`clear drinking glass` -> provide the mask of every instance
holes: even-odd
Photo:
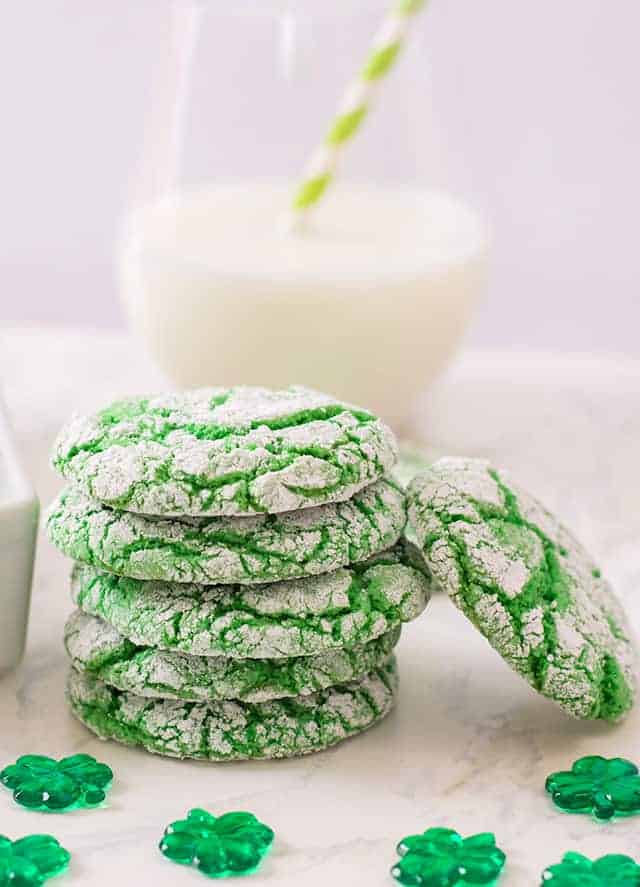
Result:
[[[429,63],[420,37],[429,13],[417,21],[396,68],[380,86],[380,94],[361,131],[345,149],[336,182],[299,232],[287,232],[282,224],[305,163],[335,115],[338,100],[363,63],[386,5],[368,0],[234,0],[183,0],[174,4],[159,57],[136,188],[124,229],[119,258],[122,295],[131,321],[163,369],[180,385],[306,384],[375,410],[394,423],[405,423],[411,404],[456,347],[486,276],[487,233],[475,213],[442,191],[442,159],[430,106]]]

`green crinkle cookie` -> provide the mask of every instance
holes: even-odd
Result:
[[[235,515],[284,512],[349,499],[353,494],[389,471],[396,459],[396,442],[390,429],[371,414],[300,386],[279,391],[241,386],[233,389],[209,388],[116,402],[95,415],[76,418],[63,429],[54,447],[53,464],[57,471],[77,485],[90,497],[118,509],[162,516]]]
[[[606,581],[583,547],[539,502],[509,481],[508,475],[482,460],[450,458],[439,460],[414,480],[409,488],[409,516],[433,576],[506,661],[536,689],[575,717],[616,721],[631,709],[635,694],[635,657],[624,612]]]
[[[116,574],[147,580],[209,584],[232,583],[252,584],[291,579],[323,573],[351,563],[362,561],[394,544],[398,540],[406,522],[406,496],[392,481],[384,479],[358,493],[348,502],[330,504],[283,514],[236,518],[223,517],[182,519],[161,519],[113,510],[91,500],[74,488],[66,489],[51,506],[47,520],[48,533],[52,542],[68,556]]]
[[[151,752],[181,758],[196,758],[218,761],[293,757],[324,749],[367,729],[391,711],[397,690],[397,668],[393,656],[386,665],[371,672],[360,680],[313,694],[255,704],[232,701],[223,701],[209,704],[147,698],[109,688],[106,684],[72,670],[68,685],[68,696],[74,715],[102,739],[115,739],[130,745],[140,745]]]
[[[234,659],[222,657],[200,657],[134,645],[101,619],[76,611],[70,617],[65,628],[65,645],[74,667],[115,688],[142,696],[201,702],[232,699],[248,702],[264,702],[273,699],[304,695],[358,679],[388,661],[399,639],[400,627],[361,647],[331,650],[318,655],[278,659]]]
[[[98,571],[86,565],[76,564],[72,574],[72,597],[78,608],[105,621],[134,644],[202,656],[268,659],[317,655],[329,650],[362,646],[421,614],[429,599],[429,581],[417,570],[398,561],[405,556],[400,548],[381,554],[376,562],[344,568],[316,577],[261,586],[197,586],[133,580]]]

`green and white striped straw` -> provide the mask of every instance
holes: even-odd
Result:
[[[377,87],[394,66],[402,48],[412,19],[426,4],[428,0],[397,0],[374,37],[369,55],[357,78],[350,84],[343,97],[337,113],[322,143],[314,153],[307,166],[301,183],[295,193],[291,207],[290,228],[295,229],[305,214],[319,202],[334,178],[341,151],[359,130],[370,109]]]

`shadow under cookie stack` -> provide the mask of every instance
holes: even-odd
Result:
[[[404,490],[389,476],[398,454],[392,431],[374,416],[315,392],[296,387],[279,392],[260,388],[204,389],[119,402],[92,416],[74,419],[61,433],[54,448],[53,465],[70,483],[50,508],[47,525],[51,541],[74,562],[71,584],[76,609],[65,627],[65,644],[72,663],[67,694],[74,714],[96,734],[171,756],[221,760],[287,757],[320,750],[365,730],[392,710],[398,682],[394,652],[403,623],[420,616],[429,598],[428,582],[401,537],[407,520]]]

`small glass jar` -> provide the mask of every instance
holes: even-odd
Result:
[[[2,615],[0,622],[0,675],[16,667],[20,662],[24,652],[28,624],[39,512],[39,502],[31,484],[25,474],[4,406],[0,399],[0,579]]]

